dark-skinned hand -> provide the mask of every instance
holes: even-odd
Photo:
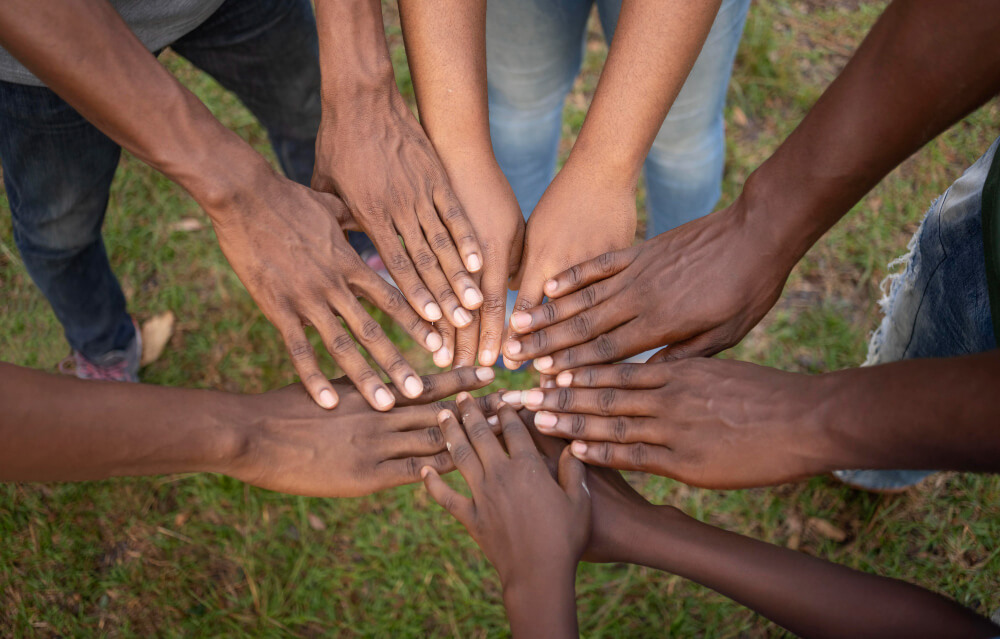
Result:
[[[335,412],[324,411],[311,402],[300,383],[258,395],[239,397],[247,426],[245,451],[225,473],[258,487],[305,496],[340,497],[360,496],[419,480],[421,468],[429,467],[443,473],[454,469],[436,418],[440,411],[454,409],[454,402],[437,401],[454,394],[487,386],[494,377],[490,368],[464,368],[421,378],[423,389],[421,400],[429,403],[416,405],[391,387],[398,405],[389,412],[373,411],[358,391],[344,378],[331,381],[340,393],[340,405]]]
[[[463,327],[473,322],[470,310],[479,308],[484,299],[470,274],[481,271],[483,255],[472,224],[451,188],[445,171],[425,133],[397,91],[393,88],[365,106],[360,114],[358,105],[340,104],[325,110],[317,140],[317,157],[312,183],[313,188],[340,196],[359,225],[371,238],[392,277],[414,309],[427,321],[439,321],[444,315],[454,326]]]
[[[503,401],[535,410],[534,423],[541,433],[571,440],[573,455],[589,464],[624,470],[637,470],[670,477],[695,486],[724,489],[771,485],[796,480],[835,469],[824,451],[824,441],[811,420],[823,409],[824,393],[816,378],[737,361],[698,358],[657,364],[625,364],[572,369],[557,376],[557,388],[504,393]]]
[[[338,403],[338,392],[321,371],[303,326],[312,325],[320,333],[325,347],[372,407],[386,411],[394,405],[394,395],[357,349],[352,333],[405,396],[415,398],[423,391],[418,375],[357,299],[364,297],[399,323],[418,344],[432,352],[443,346],[441,336],[412,310],[400,292],[380,278],[347,243],[341,223],[349,226],[350,217],[344,204],[334,196],[307,188],[269,171],[252,190],[246,190],[235,204],[238,215],[213,215],[214,219],[232,219],[225,223],[216,222],[215,229],[223,253],[266,317],[280,332],[302,383],[315,402],[325,408],[333,408]]]
[[[516,350],[519,361],[535,359],[534,366],[541,372],[553,374],[569,368],[618,361],[652,348],[670,345],[658,355],[658,361],[713,355],[739,342],[776,302],[798,254],[778,244],[773,237],[748,223],[743,199],[732,206],[662,234],[638,246],[600,256],[563,271],[544,284],[544,291],[551,301],[528,309],[516,309],[509,323],[513,336],[505,345],[505,353]]]

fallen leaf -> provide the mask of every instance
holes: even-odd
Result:
[[[325,530],[327,527],[324,521],[319,517],[313,513],[308,513],[307,517],[309,525],[313,530],[320,531]]]
[[[734,123],[741,128],[745,128],[749,124],[748,118],[744,111],[738,106],[734,106],[732,109],[732,119]]]
[[[181,512],[176,515],[174,519],[174,523],[175,527],[179,527],[183,526],[190,517],[190,513]]]
[[[847,537],[847,533],[830,522],[820,518],[813,517],[808,520],[807,525],[809,530],[821,536],[839,543],[844,541]]]
[[[141,330],[143,349],[141,361],[141,366],[146,366],[156,361],[162,354],[173,333],[175,321],[175,315],[170,311],[166,311],[151,318],[143,323]]]
[[[184,218],[170,225],[170,231],[185,232],[191,232],[203,230],[204,226],[201,220],[194,218]]]

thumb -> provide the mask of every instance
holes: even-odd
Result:
[[[559,484],[576,505],[585,504],[589,508],[591,498],[589,488],[586,482],[587,474],[585,465],[571,454],[569,447],[563,450],[559,459],[558,472]]]

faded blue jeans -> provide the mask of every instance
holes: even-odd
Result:
[[[119,162],[121,149],[48,88],[0,82],[0,160],[13,218],[14,237],[27,270],[51,304],[71,346],[92,361],[113,350],[124,350],[134,338],[134,327],[126,311],[124,295],[110,267],[101,233],[111,183]],[[321,116],[317,31],[310,0],[228,0],[201,25],[172,44],[171,48],[234,92],[265,126],[282,168],[291,179],[308,185],[313,171],[315,138]]]
[[[871,338],[866,365],[874,365],[913,358],[952,357],[983,352],[997,348],[989,300],[981,223],[982,191],[987,174],[1000,142],[999,138],[946,192],[933,203],[909,245],[909,253],[890,264],[901,271],[886,278],[882,288],[887,292],[880,303],[885,316]],[[916,483],[932,472],[927,470],[848,470],[835,473],[846,483],[862,487],[887,490],[901,489]]]
[[[622,0],[491,0],[487,6],[487,50],[490,127],[495,155],[513,189],[525,218],[531,213],[554,176],[561,133],[564,101],[581,67],[585,50],[586,24],[595,1],[606,37],[613,40]],[[720,198],[725,152],[723,108],[733,64],[750,0],[724,0],[699,57],[655,139],[644,165],[648,212],[647,237],[651,237],[709,213]]]

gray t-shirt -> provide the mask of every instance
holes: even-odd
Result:
[[[196,28],[217,10],[224,0],[108,0],[127,23],[133,32],[150,51],[155,51],[163,48]],[[45,86],[42,82],[5,50],[0,47],[0,80],[14,83],[37,86]]]

